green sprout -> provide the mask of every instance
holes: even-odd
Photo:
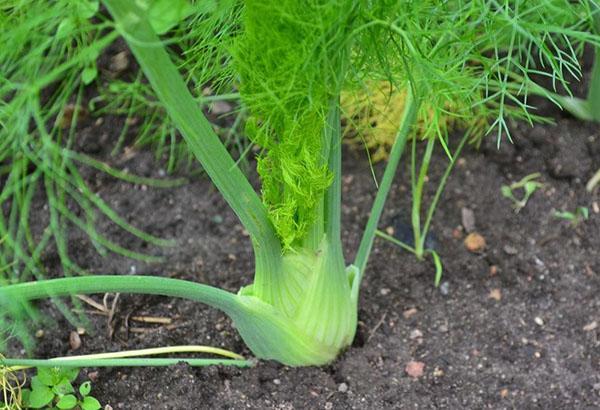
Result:
[[[539,189],[543,188],[543,184],[536,180],[541,177],[541,173],[533,173],[526,176],[519,181],[508,185],[502,185],[501,190],[502,196],[511,200],[516,213],[525,207],[531,196]],[[523,194],[520,199],[516,198],[515,190],[522,190]]]
[[[566,211],[554,211],[554,217],[561,219],[567,220],[575,227],[579,225],[580,223],[589,219],[589,211],[587,207],[578,206],[574,212]]]
[[[258,0],[207,2],[218,7],[191,14],[171,31],[200,46],[185,65],[186,49],[178,54],[168,31],[160,38],[152,21],[151,1],[103,0],[111,19],[99,12],[109,34],[124,38],[145,76],[147,85],[211,180],[249,233],[255,260],[253,283],[234,293],[213,286],[157,276],[115,275],[81,276],[12,284],[0,288],[3,322],[24,323],[32,309],[28,302],[39,298],[106,292],[141,293],[185,298],[219,308],[232,319],[239,334],[255,356],[294,366],[327,364],[352,343],[356,332],[359,292],[385,202],[409,136],[414,136],[411,151],[413,200],[412,215],[417,253],[425,255],[424,240],[442,189],[438,189],[421,225],[421,202],[434,147],[441,146],[451,158],[442,185],[467,139],[477,142],[485,133],[466,132],[454,152],[442,116],[479,117],[500,137],[507,132],[509,118],[533,121],[539,118],[528,113],[528,83],[514,80],[516,76],[541,72],[530,55],[536,49],[553,77],[564,83],[563,66],[577,70],[577,50],[547,47],[558,38],[562,44],[581,41],[590,18],[580,4],[553,0],[483,1],[400,1],[312,0],[307,2]],[[342,90],[356,90],[376,79],[383,79],[406,91],[405,107],[398,119],[398,130],[354,260],[346,265],[341,234],[342,146],[340,97]],[[259,196],[203,113],[196,91],[203,86],[203,65],[218,85],[237,80],[240,100],[248,115],[245,132],[258,149],[257,168],[262,188]],[[141,364],[140,358],[117,362],[103,356],[67,360],[5,359],[6,365],[35,364],[83,366]],[[206,29],[201,37],[186,37],[181,32],[191,22]],[[416,139],[426,140],[425,155],[417,168]],[[428,124],[414,137],[415,123],[426,113]],[[249,365],[233,358],[219,360],[218,364]],[[458,101],[459,112],[448,112],[447,103]],[[40,117],[35,125],[42,131],[47,123]],[[156,359],[167,365],[178,359]],[[218,37],[222,32],[235,34]],[[225,48],[229,54],[218,54]]]

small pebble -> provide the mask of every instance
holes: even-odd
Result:
[[[127,69],[129,65],[129,61],[128,56],[126,51],[123,51],[111,57],[109,69],[115,73],[119,73]]]
[[[462,225],[466,231],[467,232],[473,232],[475,229],[475,217],[474,212],[470,209],[465,207],[461,209],[461,217]]]
[[[544,325],[544,323],[543,319],[539,317],[536,317],[535,316],[534,321],[537,325],[542,326]]]
[[[331,402],[326,402],[324,406],[325,410],[329,410],[333,409],[333,403]]]
[[[273,383],[276,385],[280,385],[281,383],[282,382],[278,379],[273,379]]]
[[[598,326],[598,322],[596,321],[594,321],[588,324],[583,327],[583,330],[586,331],[586,332],[595,330]]]
[[[80,348],[82,343],[79,334],[75,331],[71,331],[69,337],[69,344],[71,348],[71,350],[76,350]]]
[[[425,364],[422,362],[415,361],[411,361],[406,365],[405,370],[405,372],[411,377],[416,378],[423,377]]]
[[[511,245],[505,245],[503,248],[504,252],[509,255],[515,255],[518,253],[518,249]]]
[[[413,339],[421,338],[423,337],[423,333],[418,329],[415,329],[411,331],[409,338],[415,340]]]
[[[462,226],[460,226],[452,230],[452,237],[455,239],[461,239],[463,235],[463,231]]]
[[[499,301],[501,300],[502,296],[501,290],[497,288],[493,289],[491,289],[489,294],[489,298]]]
[[[383,288],[381,289],[380,290],[380,294],[384,296],[388,295],[391,291],[389,288]]]
[[[486,242],[483,236],[476,232],[472,232],[464,239],[464,244],[467,250],[475,253],[483,251],[486,246]]]
[[[449,293],[449,282],[445,281],[446,282],[442,282],[439,288],[442,295],[447,296]]]
[[[342,393],[346,393],[348,390],[348,385],[345,383],[341,383],[338,387],[338,391]]]
[[[35,337],[37,338],[41,338],[43,337],[45,333],[44,334],[44,330],[40,329],[35,332]]]
[[[416,308],[412,308],[405,310],[403,313],[403,317],[406,319],[408,319],[413,316],[418,312]]]
[[[211,109],[210,109],[212,113],[218,115],[227,113],[231,111],[233,107],[229,104],[223,101],[216,101],[211,105]]]

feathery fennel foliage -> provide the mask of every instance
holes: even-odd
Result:
[[[483,119],[502,136],[510,118],[535,121],[527,101],[531,75],[545,75],[566,88],[565,72],[579,75],[578,57],[584,43],[599,40],[590,33],[592,15],[589,3],[562,0],[468,1],[409,1],[309,0],[305,2],[253,0],[205,3],[228,6],[201,10],[185,9],[186,22],[174,31],[174,37],[156,27],[150,1],[103,0],[115,23],[111,28],[126,40],[158,101],[250,235],[255,255],[254,283],[233,294],[211,286],[159,277],[111,276],[68,278],[0,287],[0,305],[6,306],[5,319],[23,318],[22,303],[39,297],[113,291],[158,294],[200,301],[224,311],[232,318],[242,338],[256,356],[292,365],[322,364],[329,362],[352,341],[356,330],[358,296],[379,219],[403,150],[418,118],[427,118],[420,130],[428,143],[419,172],[413,173],[415,243],[421,243],[431,220],[431,207],[421,229],[420,198],[432,152],[438,143],[450,154],[446,117]],[[398,133],[354,262],[346,268],[341,238],[341,166],[340,93],[358,91],[374,81],[386,81],[397,89],[406,90],[406,104],[398,123]],[[243,105],[251,117],[245,129],[253,142],[262,148],[258,161],[262,198],[258,196],[199,109],[198,91],[204,79],[204,66],[216,85],[238,80]],[[200,13],[217,22],[197,40],[191,36],[196,25],[188,26]],[[452,157],[453,161],[468,137],[479,140],[483,133],[467,132]],[[416,171],[416,138],[412,138],[412,166]],[[177,49],[183,40],[203,46]],[[459,109],[448,111],[449,104]]]

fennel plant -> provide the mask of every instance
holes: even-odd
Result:
[[[8,285],[0,288],[0,304],[5,321],[23,322],[31,309],[27,301],[46,297],[105,292],[133,292],[188,298],[222,310],[232,319],[243,340],[259,359],[272,359],[291,366],[327,364],[352,342],[356,331],[360,284],[364,275],[381,213],[407,140],[420,116],[431,118],[421,136],[428,144],[419,176],[413,176],[413,188],[420,197],[433,147],[439,144],[450,154],[452,145],[440,119],[444,115],[480,117],[499,129],[499,135],[508,129],[508,118],[534,120],[526,101],[527,82],[515,82],[515,76],[529,74],[530,51],[536,47],[556,78],[562,79],[562,63],[573,65],[578,53],[562,54],[545,46],[555,39],[581,41],[589,19],[582,4],[555,0],[517,1],[503,4],[496,1],[403,1],[313,0],[305,2],[253,0],[210,3],[233,10],[239,31],[226,46],[231,57],[218,81],[239,80],[239,92],[249,115],[245,133],[260,150],[257,161],[262,196],[257,194],[202,113],[167,46],[152,23],[150,1],[103,0],[114,21],[114,31],[125,39],[154,93],[195,156],[250,235],[255,258],[254,282],[235,294],[204,284],[153,276],[82,276]],[[341,149],[340,92],[383,79],[406,91],[406,101],[397,132],[355,259],[346,267],[341,235]],[[60,360],[60,365],[102,365],[104,359]],[[42,365],[40,361],[5,359],[6,364]],[[430,211],[415,243],[421,243],[432,217]],[[413,224],[420,226],[420,204],[413,205]],[[447,113],[447,103],[458,101],[461,111]],[[459,144],[451,163],[471,134],[467,134]],[[414,168],[416,160],[415,137],[411,148]],[[198,11],[201,16],[211,16],[215,9]]]

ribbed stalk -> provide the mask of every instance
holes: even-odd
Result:
[[[280,243],[270,222],[264,205],[246,178],[237,166],[199,108],[175,66],[145,16],[145,11],[141,9],[136,1],[104,0],[105,5],[114,18],[118,29],[127,41],[130,48],[157,95],[193,153],[203,166],[211,180],[237,215],[251,236],[256,258],[254,294],[267,303],[273,303],[276,296],[271,289],[282,280]]]

